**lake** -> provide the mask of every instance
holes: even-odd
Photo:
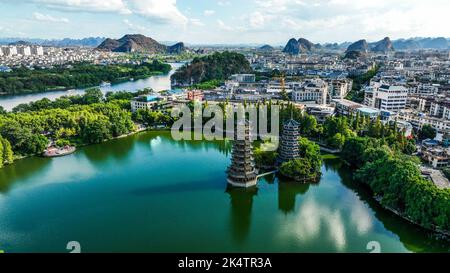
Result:
[[[430,233],[399,218],[376,204],[366,190],[353,181],[351,172],[337,159],[326,160],[322,168],[323,174],[320,183],[311,185],[282,182],[274,175],[260,179],[257,189],[228,189],[225,171],[230,161],[231,142],[173,141],[168,132],[144,132],[129,137],[110,141],[102,144],[83,147],[73,154],[62,158],[47,158],[33,157],[18,161],[13,165],[0,169],[0,248],[8,252],[69,252],[65,247],[70,240],[80,242],[82,252],[370,252],[365,248],[370,241],[379,241],[382,252],[447,252],[450,248],[449,242],[435,239]]]
[[[105,95],[108,92],[127,91],[132,92],[146,88],[151,88],[155,91],[171,90],[171,85],[170,76],[180,67],[185,63],[170,63],[172,69],[168,75],[159,75],[133,81],[129,81],[113,84],[110,86],[103,86],[99,87]],[[45,98],[53,100],[62,96],[79,95],[84,94],[84,89],[71,89],[73,90],[61,91],[52,91],[37,93],[14,95],[0,96],[0,104],[5,110],[10,111],[16,106],[23,103],[27,103]]]

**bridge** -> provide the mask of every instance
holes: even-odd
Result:
[[[258,180],[258,179],[268,175],[277,173],[279,171],[277,170],[273,170],[275,171],[268,172],[261,174],[257,175],[256,179]]]

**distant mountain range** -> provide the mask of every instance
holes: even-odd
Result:
[[[184,44],[181,42],[174,44],[176,45],[168,46],[164,45],[149,37],[143,35],[137,34],[128,34],[119,39],[111,39],[109,38],[103,41],[97,48],[99,50],[111,51],[116,52],[132,52],[153,53],[151,54],[160,53],[172,53],[176,54],[186,51]]]
[[[370,52],[382,53],[386,53],[395,50],[393,44],[390,39],[389,37],[385,37],[385,38],[377,42],[371,43],[367,43],[367,41],[363,39],[349,45],[346,51],[346,58],[350,58],[353,59],[364,56],[365,55]]]
[[[283,50],[283,52],[295,55],[308,52],[319,49],[338,50],[346,49],[346,53],[351,53],[348,55],[354,56],[368,53],[369,52],[385,52],[397,50],[406,50],[429,49],[450,49],[450,39],[441,37],[435,38],[418,38],[402,39],[391,41],[389,37],[387,37],[377,42],[369,43],[365,39],[352,43],[346,42],[341,44],[335,43],[329,43],[322,45],[313,43],[303,38],[298,39],[293,38],[289,40]]]
[[[87,37],[89,38],[77,39],[66,38],[62,39],[46,39],[24,38],[0,38],[0,45],[6,45],[18,43],[26,43],[46,46],[65,47],[91,47],[96,48],[108,38],[102,37]],[[438,49],[450,49],[450,39],[442,37],[432,38],[426,37],[424,38],[419,38],[399,39],[391,41],[392,47],[396,50]],[[348,42],[340,43],[335,43],[315,44],[303,38],[297,39],[292,38],[284,48],[284,51],[291,54],[298,54],[302,52],[307,52],[311,50],[321,49],[336,50],[346,50],[352,43]],[[262,44],[248,44],[240,43],[238,44],[218,44],[214,45],[210,44],[192,44],[189,46],[218,47],[265,47],[264,50],[271,50],[272,45]],[[177,42],[171,41],[163,41],[158,43],[169,47]],[[368,43],[369,48],[374,43]],[[178,44],[176,48],[182,48]]]
[[[302,53],[306,53],[319,48],[321,47],[320,44],[314,44],[308,40],[304,38],[300,38],[297,40],[293,38],[289,40],[287,44],[283,50],[283,52],[295,55]]]
[[[61,47],[96,47],[102,43],[106,38],[102,37],[88,37],[90,38],[76,39],[67,38],[61,39],[55,39],[51,40],[45,39],[23,38],[0,38],[0,45],[6,45],[21,42],[21,43],[25,42],[31,44],[46,46]]]

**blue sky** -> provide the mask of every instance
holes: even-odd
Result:
[[[373,41],[388,36],[395,38],[450,36],[450,0],[379,0],[375,1],[349,0],[171,0],[0,0],[0,37],[62,38],[66,37],[79,38],[94,36],[101,36],[117,38],[127,33],[141,33],[161,41],[182,41],[190,43],[251,43],[279,45],[284,44],[291,37],[304,37],[314,42],[334,42],[353,41],[363,38]]]

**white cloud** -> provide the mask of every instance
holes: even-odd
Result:
[[[225,24],[222,20],[218,19],[217,21],[218,27],[222,30],[228,31],[232,31],[235,29]]]
[[[134,32],[139,32],[144,33],[149,31],[149,29],[143,26],[139,25],[137,25],[131,22],[127,19],[125,19],[123,20],[124,24],[128,27],[128,29]]]
[[[32,18],[38,21],[49,22],[69,23],[69,19],[62,17],[55,17],[47,14],[37,13],[39,12],[34,12]]]
[[[144,17],[155,23],[163,23],[186,24],[190,21],[176,6],[176,0],[95,0],[14,0],[14,2],[18,1],[41,4],[48,8],[64,11],[98,12],[109,12],[127,15],[132,14],[136,14]],[[3,0],[13,2],[13,0]]]
[[[266,18],[261,12],[257,11],[256,11],[252,13],[251,13],[249,17],[249,23],[252,28],[256,28],[263,27],[265,24]]]
[[[213,10],[204,10],[203,14],[205,15],[203,16],[211,16],[215,14],[216,12]]]
[[[216,3],[220,6],[230,6],[231,4],[231,2],[229,1],[219,1]]]
[[[51,8],[63,10],[81,11],[96,12],[111,12],[130,13],[130,10],[126,6],[126,1],[122,0],[32,0],[27,2],[34,2],[43,4]]]
[[[127,0],[128,6],[133,13],[141,15],[155,22],[160,23],[165,23],[186,24],[190,21],[188,18],[180,12],[176,6],[176,0],[163,0],[165,1],[157,0]]]
[[[192,18],[190,20],[189,18],[189,23],[194,26],[204,26],[204,24],[200,19]]]

